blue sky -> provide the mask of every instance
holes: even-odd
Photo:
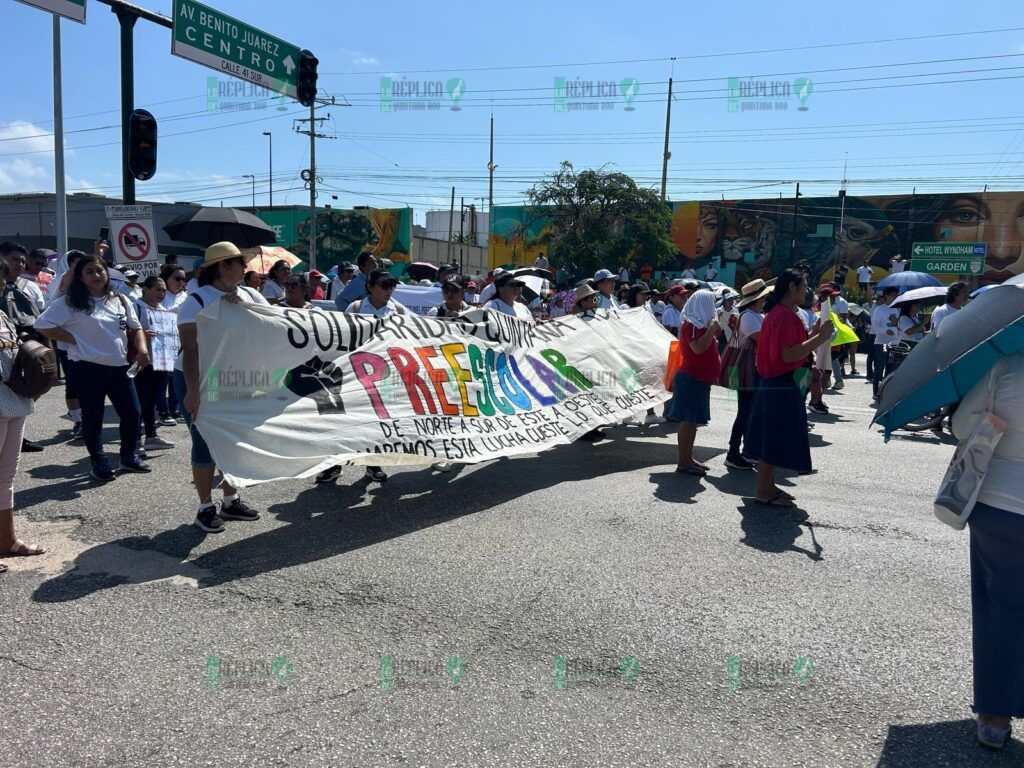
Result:
[[[446,207],[452,184],[467,203],[486,204],[488,119],[495,114],[495,204],[515,203],[533,182],[568,159],[578,167],[606,166],[628,173],[645,186],[660,187],[667,78],[675,79],[668,192],[672,199],[790,195],[797,180],[806,194],[835,194],[848,155],[851,194],[967,189],[1024,187],[1024,28],[1024,5],[1017,0],[984,0],[950,10],[916,0],[841,4],[789,0],[773,4],[557,3],[526,0],[512,4],[217,0],[214,7],[318,54],[321,91],[353,106],[324,108],[324,131],[338,136],[316,145],[325,202],[341,207],[411,205],[420,224],[426,209]],[[238,111],[207,103],[207,85],[215,71],[170,55],[170,30],[140,20],[136,28],[136,105],[153,111],[161,127],[158,175],[137,187],[138,198],[248,205],[255,174],[257,204],[266,205],[268,186],[267,130],[273,131],[275,204],[308,202],[297,173],[308,164],[308,140],[291,131],[303,108],[242,93],[233,103],[262,106]],[[68,189],[120,194],[118,23],[108,7],[90,0],[87,25],[62,22]],[[13,0],[0,0],[0,22],[9,42],[0,136],[0,193],[53,190],[51,71],[50,15]],[[447,92],[437,99],[438,110],[381,112],[381,76],[446,85],[460,77],[466,89],[455,111]],[[768,100],[768,109],[753,110],[744,98],[729,112],[728,79],[733,76],[749,83],[812,81],[813,90],[802,105],[796,95]],[[555,111],[555,77],[616,93],[605,109],[598,99],[569,90],[565,112]],[[170,16],[171,0],[137,0],[143,6]],[[935,35],[947,37],[813,48],[832,44]],[[638,83],[629,111],[620,91],[633,79]],[[1013,31],[949,37],[953,33],[998,29]]]

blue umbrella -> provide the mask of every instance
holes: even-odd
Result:
[[[875,287],[875,292],[881,294],[886,288],[897,287],[901,293],[920,288],[944,285],[935,276],[926,273],[910,271],[892,273],[878,282]]]
[[[987,284],[989,285],[984,285],[974,291],[970,294],[970,298],[977,298],[981,294],[993,288],[999,284]]]
[[[998,359],[1024,350],[1024,281],[1013,280],[984,292],[963,308],[945,319],[937,331],[928,334],[924,340],[914,348],[897,370],[883,384],[877,413],[873,420],[884,427],[886,440],[892,431],[917,418],[962,399]]]

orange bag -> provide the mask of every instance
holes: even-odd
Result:
[[[682,355],[679,340],[673,340],[670,344],[665,376],[663,382],[664,388],[668,391],[672,393],[675,375],[682,363]]]

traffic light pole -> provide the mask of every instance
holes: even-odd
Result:
[[[137,16],[133,13],[116,5],[112,11],[117,15],[120,25],[121,104],[122,132],[122,204],[127,205],[134,205],[136,201],[135,180],[129,169],[129,132],[130,118],[134,105],[133,29]]]
[[[310,106],[310,179],[309,183],[310,195],[310,232],[309,255],[310,270],[316,270],[316,236],[317,232],[316,221],[316,162],[315,157],[316,131],[315,116],[316,100]]]

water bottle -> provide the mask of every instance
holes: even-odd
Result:
[[[127,377],[134,379],[141,368],[137,360],[128,368],[127,373]]]

